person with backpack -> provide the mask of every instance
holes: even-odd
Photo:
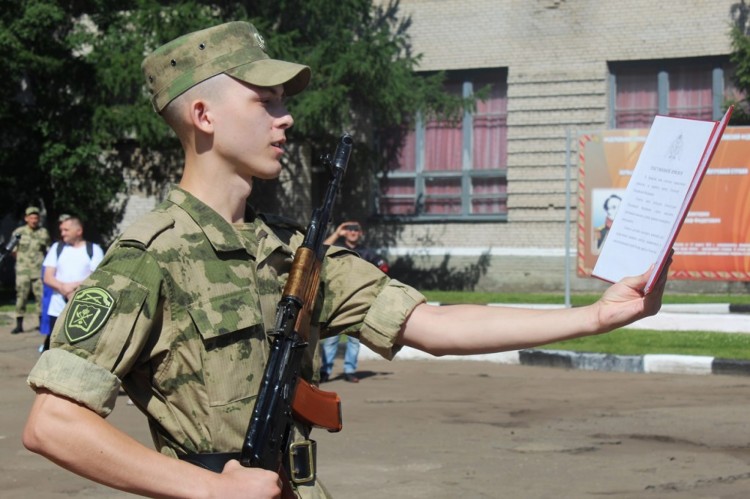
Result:
[[[43,263],[44,269],[44,283],[53,290],[47,313],[50,318],[50,330],[53,330],[57,318],[63,310],[67,302],[78,288],[82,281],[94,271],[103,258],[103,251],[100,246],[84,239],[83,234],[83,225],[80,219],[76,217],[71,217],[60,223],[60,229],[62,240],[54,243],[48,252]],[[47,336],[42,350],[49,350],[49,335]]]

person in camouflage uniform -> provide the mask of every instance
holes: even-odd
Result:
[[[46,228],[40,226],[40,209],[34,206],[26,208],[24,220],[26,224],[13,231],[12,237],[20,236],[15,255],[16,302],[15,306],[16,326],[10,333],[15,334],[23,332],[23,320],[30,291],[32,292],[36,301],[36,314],[41,318],[41,306],[43,289],[41,274],[42,263],[47,250],[51,243],[51,238]]]
[[[55,325],[51,349],[43,354],[27,379],[36,396],[22,437],[25,446],[78,474],[131,493],[157,497],[278,498],[283,486],[303,498],[329,497],[318,479],[284,484],[276,472],[244,467],[237,461],[269,351],[268,335],[295,250],[302,241],[301,229],[284,219],[257,215],[245,205],[256,177],[267,179],[279,176],[287,130],[294,123],[282,100],[303,90],[311,77],[308,67],[267,58],[263,39],[249,22],[232,22],[185,35],[151,53],[142,64],[155,109],[177,133],[185,152],[185,167],[179,184],[161,205],[123,232],[94,273],[82,284]],[[653,294],[642,295],[646,274],[613,285],[596,304],[587,307],[546,311],[474,306],[429,306],[419,292],[387,276],[345,248],[334,247],[327,251],[301,375],[314,383],[320,366],[315,353],[320,338],[349,333],[389,360],[405,344],[437,355],[485,353],[524,347],[572,337],[603,332],[657,312],[665,280],[664,276]],[[156,450],[150,449],[110,425],[105,418],[113,408],[121,385],[148,419]],[[193,454],[226,457],[214,472],[178,459]],[[307,439],[310,429],[299,425],[294,440]]]

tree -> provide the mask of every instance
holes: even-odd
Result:
[[[750,11],[744,0],[742,0],[732,7],[733,24],[730,30],[730,37],[733,51],[729,58],[735,67],[734,78],[734,83],[738,93],[730,98],[727,103],[735,105],[731,121],[731,125],[745,125],[750,124],[750,104],[747,99],[750,94],[750,38],[748,34],[748,15]]]
[[[40,197],[52,212],[76,210],[105,235],[112,234],[122,206],[112,202],[124,188],[123,172],[147,190],[155,191],[177,178],[182,165],[178,140],[150,108],[140,67],[144,54],[182,34],[230,20],[250,20],[266,36],[271,56],[309,65],[314,71],[310,88],[287,102],[296,124],[288,135],[292,146],[287,160],[293,172],[322,153],[332,152],[342,131],[351,131],[356,141],[341,205],[359,207],[349,211],[351,216],[366,216],[375,173],[385,171],[398,155],[407,128],[415,113],[450,113],[464,104],[442,92],[442,74],[423,78],[415,73],[420,57],[412,53],[408,33],[410,19],[399,17],[399,0],[375,7],[372,0],[257,0],[253,1],[151,0],[0,0],[0,45],[10,55],[11,80],[0,82],[3,98],[0,107],[3,179],[0,188],[3,212]],[[298,203],[282,194],[300,190],[279,188],[279,183],[266,183],[255,191],[254,201],[274,210]],[[295,174],[285,176],[281,182],[296,182]]]
[[[61,2],[38,0],[22,1],[3,0],[0,4],[0,47],[4,54],[5,73],[0,88],[0,163],[3,173],[0,179],[0,211],[19,217],[27,204],[42,204],[53,218],[61,212],[75,212],[85,220],[91,233],[106,232],[118,218],[118,209],[111,201],[122,189],[122,179],[109,158],[109,149],[93,137],[91,124],[95,107],[88,97],[97,84],[87,64],[78,54],[73,38],[76,17]]]

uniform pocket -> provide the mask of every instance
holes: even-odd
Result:
[[[240,291],[212,298],[202,304],[191,307],[188,311],[203,341],[202,356],[204,381],[210,406],[221,406],[257,395],[267,356],[267,343],[261,314],[251,292]]]

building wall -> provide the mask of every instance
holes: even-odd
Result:
[[[124,211],[123,219],[121,221],[118,225],[117,233],[120,233],[139,218],[152,210],[156,205],[158,201],[156,197],[140,191],[133,191],[128,194]]]
[[[731,50],[729,34],[732,7],[738,2],[727,0],[499,0],[401,0],[401,13],[412,18],[411,34],[414,52],[423,54],[420,70],[443,70],[508,67],[508,223],[484,223],[416,224],[403,228],[391,250],[393,256],[424,253],[425,243],[442,249],[443,254],[475,254],[481,248],[492,250],[492,263],[480,287],[499,290],[524,288],[562,288],[565,278],[566,214],[566,136],[608,128],[608,62],[727,55]],[[576,206],[576,140],[571,140],[571,218],[575,226]],[[593,280],[573,278],[573,289],[589,289],[599,287]],[[691,283],[686,289],[724,289],[727,284]],[[423,263],[428,266],[440,260],[439,249]],[[527,259],[533,254],[533,266]]]

